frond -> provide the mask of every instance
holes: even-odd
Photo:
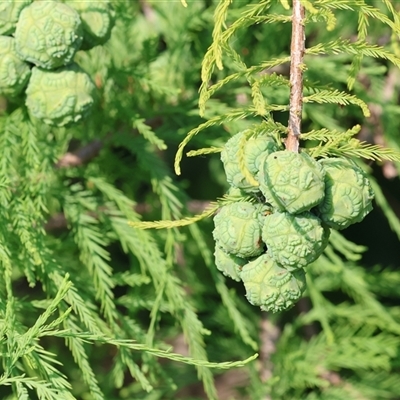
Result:
[[[322,104],[327,103],[339,104],[345,106],[351,104],[356,105],[360,107],[365,117],[370,116],[370,112],[368,107],[366,103],[360,99],[353,95],[348,94],[344,92],[340,92],[337,90],[332,91],[326,90],[321,90],[314,93],[303,98],[303,103],[313,103],[313,102]]]
[[[400,152],[396,150],[378,145],[374,145],[354,139],[349,140],[345,142],[340,139],[336,139],[326,143],[322,146],[314,147],[309,149],[310,154],[314,157],[325,157],[329,155],[336,156],[341,156],[357,158],[362,158],[377,161],[387,160],[394,161],[400,161]]]
[[[361,125],[356,125],[350,129],[345,132],[341,132],[324,128],[322,129],[315,130],[301,134],[301,140],[315,140],[325,142],[337,140],[346,141],[350,139],[354,136],[359,133],[361,129]]]
[[[166,143],[161,139],[156,136],[156,135],[149,125],[146,124],[144,119],[142,118],[134,118],[132,124],[133,128],[137,129],[140,134],[147,140],[152,144],[156,146],[159,150],[165,150],[167,147]]]
[[[181,171],[180,166],[180,162],[182,158],[184,149],[191,139],[200,132],[210,127],[223,124],[230,121],[239,119],[243,119],[249,116],[256,114],[256,110],[252,107],[246,110],[241,108],[234,110],[227,114],[221,116],[217,116],[201,124],[197,127],[193,129],[188,133],[183,141],[179,145],[175,158],[174,168],[177,175],[180,175]]]
[[[219,206],[214,203],[211,203],[204,212],[198,215],[191,217],[187,217],[179,220],[173,221],[168,221],[164,220],[158,221],[129,221],[128,223],[132,228],[143,229],[169,229],[179,227],[187,226],[200,221],[211,216],[218,210]]]
[[[208,148],[204,148],[197,150],[192,150],[186,153],[186,156],[189,157],[201,156],[203,155],[219,153],[222,151],[222,148],[218,147],[210,147]]]
[[[357,56],[361,55],[364,56],[388,60],[397,67],[400,67],[400,58],[399,58],[389,51],[385,50],[382,46],[368,44],[364,41],[351,42],[348,40],[338,39],[327,43],[320,43],[310,48],[306,49],[306,54],[312,55],[333,54],[349,54]]]

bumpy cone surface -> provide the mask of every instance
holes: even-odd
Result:
[[[93,1],[69,0],[65,3],[77,10],[80,16],[83,25],[84,37],[81,47],[82,49],[87,50],[95,46],[105,44],[110,37],[112,29],[114,25],[114,14],[108,1]]]
[[[16,24],[18,20],[20,14],[23,8],[30,4],[34,0],[0,0],[0,35],[7,35],[12,34],[15,30]]]
[[[252,305],[261,306],[261,310],[276,312],[282,311],[292,307],[298,301],[305,289],[306,285],[304,271],[301,269],[292,273],[286,269],[281,267],[267,254],[263,255],[243,266],[240,276],[245,286],[247,299]]]
[[[260,191],[258,186],[254,186],[249,182],[241,171],[239,163],[240,152],[239,149],[246,132],[240,132],[227,141],[221,154],[221,159],[223,163],[228,183],[234,187],[250,192]],[[261,135],[257,137],[249,138],[245,143],[245,147],[243,152],[245,164],[251,175],[255,178],[258,172],[261,158],[265,155],[277,151],[279,148],[276,142],[271,136],[265,135]]]
[[[319,161],[326,171],[325,184],[325,198],[318,206],[320,218],[328,225],[337,230],[345,229],[350,225],[357,222],[361,222],[366,215],[372,210],[372,202],[374,195],[368,179],[364,172],[353,162],[349,160],[341,158],[332,158]]]
[[[35,67],[32,70],[32,75],[26,91],[27,96],[26,100],[26,104],[31,114],[35,117],[50,125],[63,126],[67,124],[77,122],[83,118],[89,111],[94,103],[93,94],[94,96],[95,87],[88,74],[81,69],[76,64],[71,65],[54,71],[48,71]]]
[[[262,234],[263,241],[267,244],[269,254],[276,262],[290,270],[295,270],[304,267],[317,259],[322,253],[328,243],[330,233],[329,229],[321,227],[321,220],[310,212],[306,212],[296,215],[292,215],[288,213],[281,213],[277,212],[266,217],[264,223]]]
[[[267,201],[281,211],[287,211],[293,214],[309,210],[321,202],[325,194],[324,189],[325,185],[324,180],[325,173],[321,165],[305,153],[297,153],[289,151],[278,151],[267,156],[261,161],[259,176],[260,189]]]
[[[78,12],[65,4],[54,1],[35,1],[30,5],[23,9],[18,20],[15,33],[16,45],[16,49],[21,58],[45,69],[54,69],[70,63],[81,44],[83,38],[81,21]]]
[[[215,258],[215,262],[217,269],[221,271],[225,275],[236,281],[240,281],[239,273],[244,265],[247,263],[247,260],[243,259],[227,253],[219,246],[218,242],[216,242],[215,250],[214,254]]]
[[[264,244],[261,239],[262,215],[260,218],[260,208],[249,202],[237,202],[222,207],[219,212],[214,218],[215,228],[213,232],[214,238],[225,252],[243,258],[253,257],[261,254],[264,248]]]
[[[29,65],[18,57],[15,48],[15,42],[14,38],[6,36],[0,36],[0,94],[13,97],[17,95],[26,87],[31,73]]]

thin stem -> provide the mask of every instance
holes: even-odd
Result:
[[[68,221],[63,213],[56,213],[51,216],[45,224],[45,228],[46,232],[51,232],[64,230],[68,229]],[[206,210],[210,205],[212,201],[204,200],[191,200],[186,203],[186,209],[191,213],[200,214]],[[134,206],[134,212],[142,215],[150,212],[155,209],[149,204],[145,203],[139,203]],[[89,213],[90,216],[96,219],[99,218],[99,213]],[[104,212],[108,211],[106,207],[102,207],[97,211],[101,212],[104,211]]]
[[[301,132],[302,101],[303,95],[303,61],[305,49],[305,31],[304,26],[305,10],[301,3],[301,0],[293,0],[292,28],[291,49],[290,78],[290,103],[288,128],[289,130],[288,137],[286,141],[286,149],[290,151],[299,152],[299,136]]]
[[[262,313],[262,316],[260,330],[260,355],[259,359],[260,363],[260,377],[262,382],[265,383],[271,379],[273,375],[273,370],[274,366],[271,359],[273,354],[276,352],[276,343],[278,340],[281,333],[279,328],[269,319],[267,313]],[[271,398],[268,394],[263,400],[271,400]]]

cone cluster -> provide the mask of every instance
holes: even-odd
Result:
[[[301,296],[306,287],[304,268],[318,259],[328,244],[331,229],[341,230],[356,222],[360,222],[372,209],[373,192],[366,174],[353,161],[343,158],[325,158],[317,161],[304,152],[296,153],[284,150],[271,135],[265,134],[245,140],[246,133],[242,132],[229,139],[221,154],[228,182],[231,186],[228,196],[232,201],[223,206],[214,218],[215,262],[218,269],[225,275],[244,284],[248,301],[266,311],[278,312],[292,307]],[[247,172],[242,170],[245,165]]]
[[[78,50],[87,50],[95,46],[103,44],[109,39],[114,22],[114,14],[108,1],[88,2],[73,0],[58,1],[6,0],[0,6],[0,95],[16,99],[25,92],[27,108],[32,116],[50,125],[62,126],[79,121],[87,115],[94,103],[95,86],[88,74],[73,61],[75,55]]]

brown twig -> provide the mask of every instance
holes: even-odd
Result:
[[[139,0],[139,2],[142,12],[144,16],[148,21],[150,23],[154,25],[157,21],[156,13],[155,12],[151,5],[150,5],[148,1],[144,0]]]
[[[268,313],[263,313],[262,316],[260,326],[260,355],[259,360],[261,365],[260,370],[260,377],[262,382],[267,382],[273,375],[273,364],[271,360],[271,356],[276,350],[276,343],[280,335],[280,331],[278,327],[272,323],[268,317]],[[270,400],[269,395],[263,400]]]
[[[306,325],[303,325],[303,331],[304,337],[306,340],[310,340],[314,336],[318,335],[319,331],[315,323],[310,323]],[[300,313],[300,314],[304,314],[308,313],[312,309],[312,305],[308,297],[304,297],[300,299],[296,305],[296,307]]]
[[[55,166],[57,168],[64,168],[75,167],[80,166],[87,163],[97,156],[103,146],[103,141],[99,140],[95,140],[80,148],[73,152],[68,152],[62,156]]]
[[[96,139],[82,147],[72,152],[68,152],[62,156],[58,162],[55,165],[56,168],[67,168],[80,166],[88,163],[97,156],[107,140],[111,139],[113,136],[118,135],[118,132],[114,133],[108,133],[102,140]],[[149,126],[154,129],[158,127],[162,124],[162,117],[154,117],[146,120],[145,124]],[[132,135],[138,134],[137,130],[132,130]]]
[[[299,138],[301,131],[301,124],[303,97],[303,63],[305,48],[305,31],[304,27],[305,9],[300,0],[293,0],[292,28],[291,49],[290,78],[290,104],[289,111],[288,136],[286,142],[286,149],[290,151],[297,152],[299,151]]]
[[[324,391],[332,386],[336,387],[340,387],[346,391],[352,398],[359,400],[367,400],[367,398],[355,387],[350,383],[343,379],[337,372],[331,371],[324,371],[319,374],[319,377],[327,381],[329,385],[321,390]]]
[[[382,117],[383,110],[381,104],[370,102],[368,106],[372,115],[368,119],[369,125],[365,124],[362,129],[359,135],[359,139],[363,140],[386,147],[387,145],[385,138]],[[390,102],[394,96],[399,78],[399,73],[397,68],[391,68],[388,73],[385,79],[385,84],[382,93],[382,101],[384,104]],[[397,168],[393,162],[386,160],[382,162],[382,170],[383,174],[386,179],[392,179],[398,176]],[[362,83],[368,88],[370,83],[368,79]]]

